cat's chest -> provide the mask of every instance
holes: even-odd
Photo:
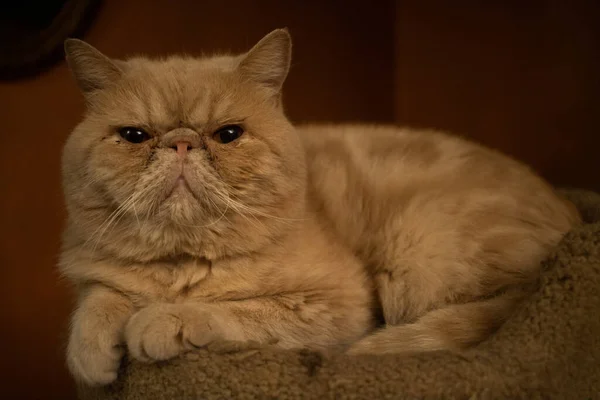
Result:
[[[220,263],[214,264],[207,261],[191,261],[172,265],[156,266],[141,277],[128,291],[133,301],[140,306],[145,306],[151,303],[164,302],[179,303],[193,301],[204,301],[208,302],[222,300],[233,300],[238,298],[251,296],[261,289],[261,284],[257,282],[256,275],[251,273],[247,266],[232,265],[231,263]]]
[[[205,286],[210,281],[211,275],[211,265],[207,263],[189,262],[171,267],[158,277],[154,277],[160,294],[165,300],[175,302],[180,301],[184,301],[189,297],[191,293],[197,291],[202,282]]]

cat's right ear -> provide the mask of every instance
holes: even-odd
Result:
[[[121,76],[123,72],[117,64],[92,46],[85,42],[77,39],[67,39],[64,44],[66,59],[67,63],[84,95],[87,95],[97,90],[103,89],[117,81]]]

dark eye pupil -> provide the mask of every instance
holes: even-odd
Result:
[[[218,130],[215,134],[218,136],[218,140],[223,143],[229,143],[235,140],[240,137],[243,133],[243,129],[239,126],[235,125],[230,125],[232,126],[227,126]]]
[[[118,130],[121,137],[128,141],[132,143],[140,143],[148,139],[149,139],[149,135],[143,130],[138,128],[132,127],[124,127]]]

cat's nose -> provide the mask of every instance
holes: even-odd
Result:
[[[190,142],[186,141],[177,141],[170,147],[177,151],[176,152],[179,156],[184,157],[186,156],[188,152],[192,149],[192,145]]]
[[[191,129],[187,128],[177,128],[167,133],[161,137],[161,147],[168,148],[175,150],[179,156],[184,157],[193,149],[196,149],[202,147],[202,139],[198,133]]]

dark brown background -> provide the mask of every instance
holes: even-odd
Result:
[[[523,0],[453,1],[285,1],[107,0],[85,39],[112,57],[121,57],[134,53],[160,54],[185,51],[194,54],[219,50],[244,50],[273,28],[288,26],[294,38],[294,64],[284,91],[288,112],[294,121],[366,121],[396,123],[451,129],[525,160],[555,184],[600,189],[598,156],[600,81],[600,4],[596,1]],[[72,386],[63,364],[63,349],[71,298],[66,284],[60,282],[55,268],[61,224],[64,217],[59,178],[59,160],[62,143],[83,112],[82,100],[63,63],[44,74],[28,80],[0,83],[0,224],[0,300],[2,377],[0,398],[73,398]]]

